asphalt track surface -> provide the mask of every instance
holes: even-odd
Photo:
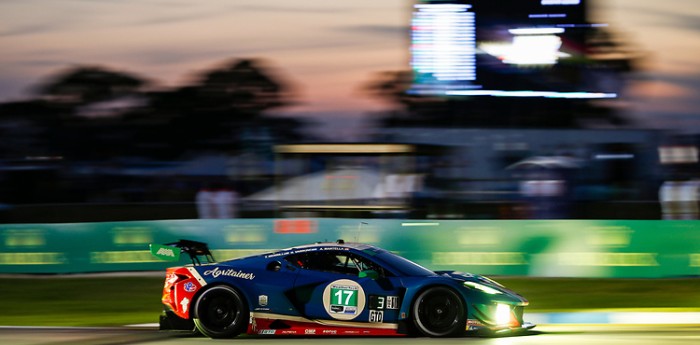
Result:
[[[582,344],[611,345],[631,345],[700,344],[700,325],[541,325],[536,329],[519,336],[505,336],[493,338],[474,337],[441,339],[431,338],[339,338],[324,337],[322,338],[292,337],[246,336],[233,339],[215,340],[200,337],[186,336],[149,329],[119,328],[51,328],[5,327],[0,328],[0,344],[17,345],[110,345],[128,344],[169,345],[185,344],[189,345],[212,344],[283,345],[352,345],[356,344],[409,345],[493,344],[500,345],[553,345],[557,344],[574,345]]]

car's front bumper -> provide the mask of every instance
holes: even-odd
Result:
[[[489,304],[472,304],[470,316],[467,321],[466,331],[479,331],[483,330],[500,333],[505,333],[514,331],[532,329],[537,325],[523,320],[524,306],[520,306],[516,305],[499,303],[491,303]]]

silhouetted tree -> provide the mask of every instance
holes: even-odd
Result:
[[[293,88],[259,59],[240,59],[230,61],[200,74],[193,84],[170,90],[144,93],[144,87],[150,83],[135,74],[94,66],[78,66],[58,73],[36,88],[38,100],[0,105],[0,132],[10,131],[21,126],[23,135],[11,135],[11,144],[0,146],[0,155],[12,156],[16,149],[16,154],[59,155],[71,160],[104,161],[126,156],[137,156],[158,160],[177,159],[188,153],[215,151],[232,153],[244,148],[242,133],[271,133],[270,140],[299,140],[302,122],[262,116],[275,108],[291,104],[293,97]]]
[[[138,125],[137,138],[138,152],[149,152],[161,158],[175,157],[186,152],[207,151],[234,152],[245,148],[242,133],[268,131],[274,135],[274,140],[279,140],[299,137],[298,132],[302,125],[300,121],[284,121],[278,118],[268,116],[273,109],[291,104],[294,96],[293,88],[260,59],[239,59],[230,61],[195,76],[194,83],[172,90],[148,94],[149,104],[145,110],[129,114],[124,118],[128,124]]]
[[[15,159],[27,156],[49,156],[55,154],[54,148],[50,146],[48,130],[60,115],[57,110],[51,107],[46,102],[38,101],[30,101],[12,102],[0,104],[0,135],[4,139],[0,143],[0,157],[4,159]]]
[[[371,95],[389,102],[407,107],[410,105],[412,98],[407,93],[411,86],[413,76],[411,71],[383,71],[375,74],[373,79],[363,85],[363,91]]]
[[[44,84],[38,87],[37,91],[41,97],[49,101],[74,105],[79,105],[106,100],[121,96],[138,92],[140,88],[146,84],[145,80],[129,73],[114,71],[102,67],[90,66],[78,66],[59,74]]]
[[[257,116],[271,109],[291,104],[293,95],[291,86],[285,82],[278,76],[273,75],[272,70],[259,59],[238,59],[226,63],[221,67],[205,72],[198,81],[198,88],[200,92],[201,104],[205,110],[214,111],[235,111],[237,115],[248,118]]]
[[[409,70],[402,71],[386,71],[375,73],[372,80],[362,85],[361,91],[369,95],[397,106],[396,110],[388,112],[387,117],[383,119],[384,126],[405,125],[423,125],[426,118],[434,122],[444,115],[446,103],[444,97],[436,97],[425,95],[417,95],[410,92],[413,85],[413,72]]]

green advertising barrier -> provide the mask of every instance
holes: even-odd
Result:
[[[258,219],[150,221],[99,223],[0,225],[0,273],[72,273],[161,270],[169,266],[188,263],[187,257],[168,262],[159,260],[150,253],[149,244],[161,244],[187,239],[209,243],[215,257],[220,260],[321,241],[334,241],[341,238],[347,241],[371,243],[395,252],[434,270],[457,270],[490,275],[576,277],[667,277],[700,275],[700,221],[510,220],[417,220],[380,219],[374,220],[312,218],[308,219]]]

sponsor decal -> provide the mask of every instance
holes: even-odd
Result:
[[[399,309],[399,297],[397,296],[387,296],[386,299],[386,309]]]
[[[198,271],[193,267],[186,267],[187,270],[193,278],[195,278],[199,284],[200,287],[203,287],[207,285],[207,283],[202,277]]]
[[[372,323],[382,323],[383,321],[383,313],[385,312],[378,310],[370,310],[369,313],[369,322]]]
[[[181,300],[180,304],[182,308],[182,311],[186,313],[188,309],[188,304],[189,306],[190,300],[186,297]]]
[[[90,252],[89,262],[96,264],[110,264],[125,263],[132,264],[137,263],[156,262],[158,261],[150,257],[154,256],[162,260],[175,262],[179,260],[178,255],[174,258],[169,256],[155,256],[156,252],[151,251],[150,256],[148,251],[136,250],[127,250],[123,251],[108,251]],[[44,259],[39,259],[44,262],[37,262],[33,263],[27,262],[22,262],[22,264],[58,264],[64,262],[49,262]],[[26,253],[24,254],[39,255],[48,254],[50,253]]]
[[[326,286],[323,295],[323,304],[327,312],[332,318],[340,320],[350,320],[354,319],[361,314],[365,307],[366,299],[363,289],[359,284],[351,280],[345,279],[341,279],[333,282]]]
[[[303,253],[321,251],[349,251],[351,248],[341,247],[314,247],[310,248],[307,248],[288,251],[284,251],[271,254],[263,256],[266,258],[272,258],[289,255]]]
[[[20,253],[14,252],[16,253],[0,253],[0,265],[36,265],[59,264],[67,263],[66,254],[55,252],[54,253],[48,252],[34,252]],[[93,261],[93,254],[92,252],[90,262],[100,262],[98,261]]]
[[[315,335],[316,333],[316,329],[305,329],[304,334],[309,335]]]
[[[480,328],[484,326],[481,322],[475,319],[468,319],[467,322],[467,326],[471,328],[472,327],[476,328],[476,329]]]
[[[266,295],[259,295],[258,298],[258,304],[261,306],[267,306],[268,302],[268,296]]]
[[[700,267],[700,253],[693,253],[688,255],[690,255],[690,261],[689,266],[692,267]]]
[[[323,334],[327,334],[336,335],[337,334],[337,330],[323,330],[322,332]]]
[[[272,329],[263,329],[259,331],[258,334],[263,335],[272,335],[276,334],[276,330]]]
[[[172,248],[159,248],[156,254],[175,258],[174,250],[173,252]]]
[[[276,220],[274,224],[274,232],[281,234],[306,234],[313,233],[317,232],[317,225],[316,221],[312,220],[306,220],[302,219],[294,220],[284,219],[286,220]]]
[[[172,273],[168,273],[166,277],[166,285],[171,285],[175,283],[178,280],[178,276],[176,274]]]
[[[287,335],[291,335],[299,333],[295,330],[283,330],[279,332],[281,333],[279,334]]]
[[[221,269],[218,267],[214,267],[216,268],[210,270],[204,271],[203,276],[211,276],[214,278],[221,276],[233,277],[243,279],[251,280],[255,279],[255,275],[252,273],[247,273],[240,270],[232,269]]]
[[[319,249],[314,247],[315,248],[307,248],[290,251],[285,251],[272,254],[264,256],[266,257],[264,258],[271,258],[288,255],[301,253],[312,252],[316,251]]]
[[[186,282],[183,287],[186,292],[192,292],[196,291],[197,287],[193,282]]]
[[[170,246],[159,245],[155,244],[150,244],[150,253],[154,256],[162,260],[169,261],[179,261],[180,255],[180,248],[174,248]]]
[[[319,249],[323,251],[349,251],[349,248],[343,247],[323,247]]]
[[[385,297],[383,296],[370,295],[369,298],[369,309],[378,310],[380,310],[384,309],[385,305]]]
[[[399,300],[398,296],[385,296],[369,295],[369,309],[374,310],[379,310],[390,309],[394,310],[399,309]]]

